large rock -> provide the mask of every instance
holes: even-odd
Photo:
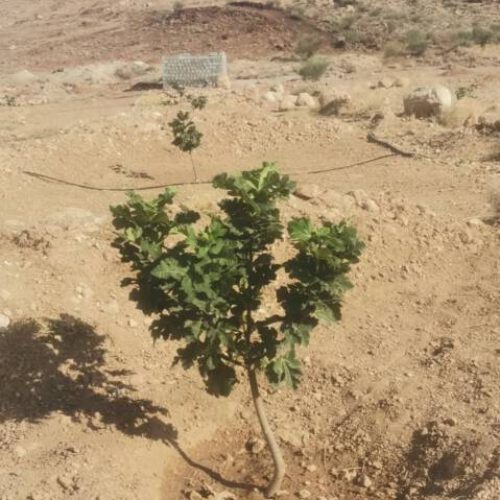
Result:
[[[352,102],[350,95],[345,92],[341,92],[333,90],[321,92],[319,97],[320,109],[320,113],[327,116],[334,115],[338,115],[350,107]]]
[[[444,112],[448,112],[454,109],[457,100],[455,94],[445,86],[437,85],[432,87],[424,87],[418,88],[413,91],[404,98],[404,110],[406,115],[413,115],[418,118],[437,116]]]

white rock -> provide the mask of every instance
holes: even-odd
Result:
[[[365,474],[363,474],[358,477],[357,481],[359,485],[365,488],[369,488],[372,484],[372,480]]]
[[[263,93],[262,100],[267,101],[265,102],[275,103],[279,101],[280,97],[276,92],[269,91],[264,94]]]
[[[284,86],[281,84],[277,84],[272,86],[271,87],[271,91],[275,92],[278,94],[283,95],[285,92]]]
[[[134,75],[132,70],[129,65],[125,65],[117,68],[114,73],[114,76],[124,80],[128,80],[132,78]]]
[[[408,78],[404,77],[397,77],[394,81],[394,86],[397,87],[406,87],[409,85],[409,81]]]
[[[305,92],[298,94],[297,100],[296,103],[298,106],[306,106],[311,108],[316,106],[316,100],[309,94]]]
[[[136,76],[140,76],[144,75],[150,71],[151,71],[152,67],[148,64],[142,61],[135,61],[130,65],[130,69],[132,73]]]
[[[361,208],[370,212],[375,212],[379,211],[379,208],[377,204],[374,200],[370,199],[366,199],[362,204]]]
[[[481,227],[485,225],[483,221],[480,219],[476,218],[472,218],[467,221],[467,225],[471,227]]]
[[[379,80],[377,85],[379,88],[383,88],[388,89],[394,86],[395,86],[395,82],[392,78],[386,77],[383,78]]]
[[[297,97],[293,95],[287,95],[283,97],[283,98],[280,102],[279,106],[279,110],[282,111],[288,111],[294,109],[296,106],[297,101]]]
[[[10,324],[10,322],[11,322],[9,317],[3,314],[0,314],[0,331],[7,328]]]
[[[312,494],[307,489],[303,489],[298,492],[298,497],[301,499],[307,499],[311,498]]]
[[[437,85],[433,87],[424,87],[416,89],[404,98],[404,110],[406,115],[413,115],[418,118],[437,116],[444,112],[452,111],[456,104],[456,96],[451,90],[444,86]]]
[[[320,113],[324,115],[338,115],[342,111],[350,106],[352,102],[351,96],[345,92],[341,92],[333,90],[321,93],[319,98],[320,106]]]

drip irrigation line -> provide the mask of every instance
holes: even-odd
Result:
[[[147,186],[121,188],[109,187],[100,187],[77,183],[36,172],[24,170],[24,174],[43,181],[56,183],[93,191],[123,192],[134,191],[141,191],[159,189],[170,187],[196,185],[211,185],[212,181],[184,182],[180,182]],[[290,175],[313,175],[323,173],[348,169],[363,165],[391,157],[396,156],[396,154],[392,153],[365,160],[344,166],[308,171],[287,173]]]

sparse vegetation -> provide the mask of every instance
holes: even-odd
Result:
[[[421,31],[416,29],[412,29],[406,33],[405,38],[406,48],[409,54],[416,56],[420,56],[424,54],[428,47],[428,35]]]
[[[192,155],[193,151],[200,146],[203,135],[197,128],[191,117],[191,113],[184,111],[179,111],[174,119],[168,124],[172,131],[174,137],[172,144],[184,152],[189,153],[193,171],[195,183],[198,181],[196,166]],[[186,97],[193,110],[200,110],[204,109],[208,101],[207,96],[194,96],[189,93]],[[185,95],[184,88],[176,88],[180,98]],[[177,100],[173,103],[177,104]]]
[[[169,124],[174,137],[172,144],[174,145],[182,151],[189,153],[191,161],[194,177],[194,181],[198,182],[197,170],[192,155],[193,151],[201,145],[201,140],[203,135],[196,127],[196,126],[192,120],[189,112],[179,111],[176,117]]]
[[[484,48],[493,38],[493,32],[486,28],[477,25],[472,28],[472,38],[474,42]]]
[[[307,217],[294,218],[288,223],[287,236],[293,250],[291,258],[283,262],[276,262],[272,250],[275,244],[283,240],[284,230],[277,203],[288,198],[296,186],[287,176],[281,176],[273,164],[265,163],[262,168],[234,176],[223,174],[214,177],[213,186],[226,191],[228,197],[219,202],[222,215],[212,215],[205,227],[195,228],[193,224],[201,218],[199,213],[185,209],[174,215],[165,209],[172,204],[174,193],[170,188],[151,202],[131,193],[126,204],[112,207],[113,223],[119,234],[114,244],[120,249],[123,261],[130,263],[136,274],[129,282],[136,289],[132,296],[141,311],[157,316],[150,328],[153,337],[181,341],[175,361],[187,369],[196,364],[209,392],[216,396],[229,396],[236,384],[244,378],[248,381],[261,428],[274,462],[274,474],[265,492],[267,497],[273,497],[280,489],[285,473],[285,465],[280,448],[268,423],[259,387],[260,374],[273,386],[286,385],[294,390],[300,382],[301,372],[296,348],[308,344],[311,333],[321,320],[330,323],[340,320],[342,295],[352,286],[347,276],[352,264],[358,262],[363,247],[354,228],[343,222],[336,224],[326,221],[315,227]],[[275,294],[276,314],[261,312],[264,290]]]
[[[476,89],[477,90],[479,86],[477,83],[473,83],[467,86],[459,86],[455,92],[458,101],[466,97],[475,98],[477,97],[474,93]]]
[[[299,75],[305,80],[311,80],[316,81],[320,79],[327,70],[329,65],[328,61],[325,59],[320,57],[314,56],[306,61],[301,67],[298,71]]]
[[[172,7],[174,12],[178,12],[184,9],[185,7],[184,1],[178,0],[174,2],[173,7]]]
[[[207,97],[202,95],[203,96],[194,96],[188,95],[188,100],[191,104],[193,108],[194,109],[201,110],[205,108],[208,101]]]
[[[295,48],[295,53],[302,59],[306,60],[312,57],[319,49],[321,47],[322,41],[321,37],[314,35],[307,35],[299,39]]]
[[[384,50],[384,58],[388,59],[401,56],[405,54],[405,49],[404,45],[400,42],[395,40],[391,41],[390,41],[385,45]]]
[[[14,107],[18,105],[17,101],[16,96],[5,94],[0,100],[0,106]]]

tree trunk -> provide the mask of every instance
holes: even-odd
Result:
[[[268,498],[272,498],[280,489],[285,473],[285,463],[283,459],[281,451],[276,441],[268,422],[264,407],[263,401],[261,397],[258,385],[256,373],[254,369],[249,369],[248,372],[252,396],[259,421],[263,434],[272,456],[275,468],[273,477],[269,485],[265,490],[265,496]]]
[[[189,153],[192,166],[194,177],[194,182],[196,183],[198,182],[197,173],[195,166],[195,164],[192,156],[192,152],[190,151]]]

